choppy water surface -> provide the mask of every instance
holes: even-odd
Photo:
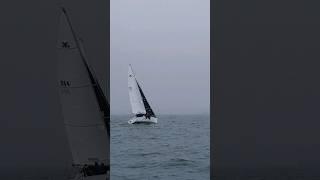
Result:
[[[209,133],[210,135],[209,115],[163,115],[158,117],[158,124],[146,125],[148,124],[138,124],[130,125],[127,122],[131,116],[124,115],[122,116],[111,116],[111,179],[114,180],[187,180],[209,180],[210,169],[209,164]]]

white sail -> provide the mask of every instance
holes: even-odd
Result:
[[[132,109],[132,113],[137,114],[145,114],[146,112],[143,102],[143,100],[140,92],[139,89],[135,75],[132,69],[131,65],[129,65],[128,76],[128,80],[129,96]]]
[[[61,15],[58,42],[57,46],[58,50],[58,74],[60,98],[62,109],[65,126],[73,159],[73,163],[77,165],[92,164],[96,162],[108,164],[109,160],[109,140],[104,120],[103,113],[100,108],[94,87],[98,84],[94,84],[90,75],[90,70],[86,62],[80,49],[77,44],[70,22],[66,14],[62,13]]]

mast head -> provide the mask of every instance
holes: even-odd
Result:
[[[131,64],[129,64],[129,74],[131,74],[135,76],[135,73],[134,72]]]
[[[60,6],[60,7],[63,13],[67,13],[65,7],[61,5]]]

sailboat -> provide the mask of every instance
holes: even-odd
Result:
[[[76,34],[73,27],[69,16],[65,8],[61,7],[62,11],[60,19],[60,25],[58,37],[58,77],[60,101],[63,115],[64,123],[72,158],[72,164],[70,164],[70,171],[68,179],[79,180],[109,180],[109,151],[110,129],[109,125],[110,115],[109,117],[110,109],[109,104],[104,94],[97,78],[93,70],[90,66],[84,53],[82,42]]]
[[[132,109],[132,113],[136,115],[128,121],[129,124],[144,123],[157,123],[157,118],[147,100],[137,80],[134,72],[133,71],[131,64],[129,64],[128,76],[128,80],[129,96]]]

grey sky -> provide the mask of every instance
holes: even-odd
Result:
[[[111,58],[110,63],[111,69],[110,76],[111,114],[131,113],[128,94],[127,79],[128,64],[131,63],[148,100],[156,113],[162,114],[183,113],[209,113],[210,92],[210,76],[210,62],[209,58],[210,54],[210,0],[163,0],[159,1],[147,0],[111,0],[111,36]]]

